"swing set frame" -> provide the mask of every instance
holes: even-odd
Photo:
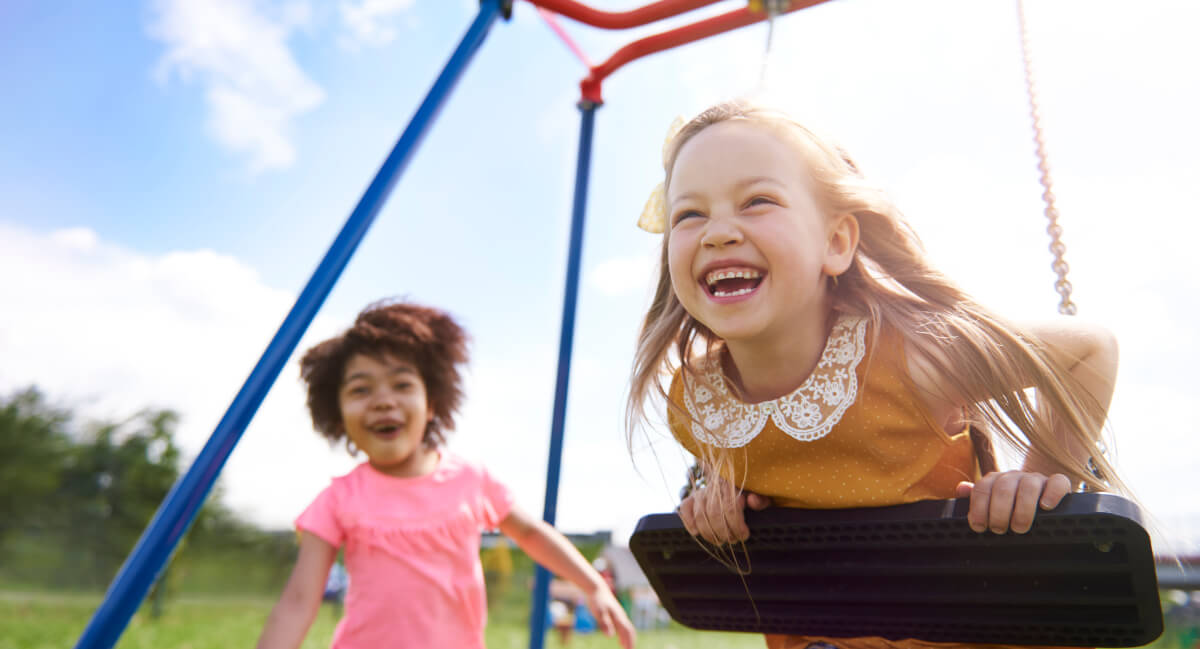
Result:
[[[79,649],[109,649],[114,646],[198,513],[234,447],[389,196],[471,60],[498,19],[510,20],[514,0],[480,0],[479,11],[381,166],[199,454],[165,498],[114,579],[75,646]],[[580,84],[581,123],[560,339],[543,519],[552,524],[556,519],[557,497],[580,268],[581,251],[595,112],[602,103],[602,82],[621,67],[646,56],[765,20],[770,16],[759,0],[752,0],[748,6],[629,43],[591,70]],[[713,4],[721,0],[660,0],[625,12],[600,11],[575,0],[523,0],[536,7],[594,27],[615,30],[639,27]],[[538,566],[530,625],[530,649],[543,648],[550,573]],[[780,13],[790,13],[827,0],[790,0]],[[568,46],[581,53],[567,37]]]
[[[510,19],[515,0],[481,0],[478,13],[359,201],[195,460],[170,491],[120,569],[75,646],[79,649],[108,649],[114,646],[198,513],[229,456],[273,384],[389,196],[462,75],[498,18]],[[540,10],[553,30],[588,68],[588,73],[580,82],[581,121],[550,439],[543,519],[553,525],[555,518],[574,331],[595,112],[603,103],[603,82],[622,67],[647,56],[827,2],[823,0],[749,0],[747,6],[632,41],[594,66],[552,17],[556,14],[599,29],[620,30],[643,26],[714,4],[723,0],[660,0],[626,11],[601,11],[575,0],[523,0]],[[530,622],[530,649],[543,649],[550,573],[538,566]]]

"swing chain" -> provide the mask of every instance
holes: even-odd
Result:
[[[1051,266],[1057,277],[1054,287],[1061,298],[1058,307],[1058,313],[1065,315],[1075,315],[1078,309],[1071,299],[1072,285],[1067,279],[1069,265],[1064,259],[1066,247],[1061,238],[1063,227],[1058,223],[1059,213],[1056,207],[1049,164],[1041,122],[1041,114],[1032,67],[1032,55],[1023,0],[1017,0],[1017,7],[1026,86],[1030,104],[1030,111],[1034,132],[1034,139],[1038,160],[1039,180],[1043,188],[1042,199],[1046,206],[1044,211],[1048,224],[1046,230],[1051,240],[1049,248],[1055,258]]]
[[[761,90],[766,90],[768,79],[768,71],[772,47],[775,18],[785,12],[790,4],[790,0],[750,0],[750,6],[751,10],[764,12],[767,17],[767,32],[766,45],[761,67],[759,85]]]

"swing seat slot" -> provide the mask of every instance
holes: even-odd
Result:
[[[1084,493],[1067,495],[1055,510],[1039,512],[1028,534],[974,533],[966,522],[968,499],[928,501],[890,507],[832,510],[769,509],[745,512],[751,535],[743,548],[714,548],[688,535],[677,514],[651,514],[640,519],[629,546],[668,613],[678,622],[694,629],[838,637],[879,636],[895,640],[909,638],[945,642],[1104,647],[1133,647],[1149,643],[1162,634],[1163,624],[1151,543],[1136,503],[1112,494]],[[735,560],[745,574],[740,575],[713,557],[710,552]]]

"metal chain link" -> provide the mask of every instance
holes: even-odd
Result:
[[[775,23],[775,18],[785,12],[790,4],[790,0],[751,0],[750,9],[764,11],[767,16],[767,31],[766,46],[760,70],[759,90],[763,92],[767,91],[769,68],[773,42],[773,35]]]
[[[1045,204],[1045,215],[1048,222],[1046,230],[1051,240],[1049,248],[1055,258],[1051,266],[1057,277],[1054,287],[1061,298],[1058,307],[1059,313],[1066,315],[1075,315],[1078,309],[1071,299],[1072,285],[1066,278],[1070,267],[1064,259],[1066,248],[1061,239],[1063,229],[1058,223],[1059,214],[1055,204],[1055,198],[1041,123],[1041,118],[1032,66],[1032,57],[1024,7],[1024,0],[1017,0],[1017,7],[1026,86],[1029,99],[1041,184],[1043,188],[1042,198]]]

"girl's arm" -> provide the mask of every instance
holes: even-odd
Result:
[[[501,532],[514,541],[528,556],[555,574],[571,582],[583,590],[588,599],[588,605],[594,615],[601,630],[611,636],[615,632],[622,647],[630,649],[634,646],[636,633],[629,619],[604,580],[569,541],[558,531],[542,520],[533,518],[523,511],[515,507],[499,525]]]
[[[257,645],[257,649],[294,649],[301,645],[319,609],[328,573],[337,553],[337,548],[320,538],[308,532],[302,532],[297,561],[279,600],[269,615]]]
[[[1027,325],[1027,329],[1045,343],[1052,357],[1072,375],[1089,395],[1101,406],[1102,412],[1106,413],[1113,397],[1119,357],[1117,341],[1109,330],[1082,320],[1065,317],[1057,320]],[[1089,459],[1087,449],[1078,444],[1061,423],[1053,431],[1059,442],[1065,446],[1072,457],[1085,462]],[[1026,470],[1047,473],[1056,472],[1062,469],[1050,457],[1035,450],[1023,463]],[[1102,416],[1098,421],[1085,421],[1088,435],[1099,440],[1104,421]]]
[[[960,483],[957,495],[972,497],[967,520],[976,532],[990,529],[997,534],[1010,530],[1021,533],[1029,531],[1038,509],[1053,509],[1072,488],[1070,479],[1062,473],[1064,467],[1043,449],[1034,448],[1025,459],[1022,470],[988,474],[976,484]],[[1025,329],[1041,341],[1054,361],[1069,372],[1086,392],[1101,406],[1101,412],[1106,412],[1113,396],[1118,362],[1118,346],[1115,338],[1107,329],[1080,319],[1063,317],[1055,320],[1026,324]],[[1071,456],[1084,463],[1088,458],[1088,450],[1071,435],[1060,418],[1050,417],[1056,422],[1053,434]],[[1105,420],[1102,416],[1095,421],[1085,421],[1086,433],[1098,440]],[[913,375],[919,385],[931,372],[922,377],[920,369]],[[930,386],[945,395],[948,386]]]

